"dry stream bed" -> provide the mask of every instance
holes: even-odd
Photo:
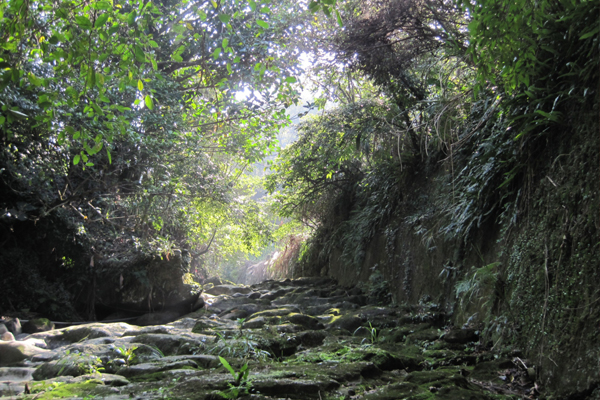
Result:
[[[15,342],[0,342],[0,398],[39,399],[64,398],[91,399],[214,399],[233,398],[256,399],[378,399],[515,399],[540,397],[534,382],[535,374],[519,352],[494,352],[483,350],[476,329],[447,328],[445,319],[432,304],[417,308],[387,307],[370,304],[358,288],[346,289],[325,278],[302,278],[283,282],[269,281],[249,287],[226,285],[215,286],[205,294],[206,307],[168,324],[140,327],[123,323],[94,323],[34,334]]]

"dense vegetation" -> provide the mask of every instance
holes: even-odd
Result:
[[[257,253],[270,239],[271,224],[254,199],[256,182],[243,173],[276,148],[276,132],[289,122],[284,110],[298,95],[291,85],[296,81],[298,46],[289,46],[305,18],[302,10],[291,4],[198,1],[136,2],[93,1],[88,3],[11,1],[0,4],[1,68],[0,97],[2,224],[2,267],[4,300],[1,307],[57,313],[71,295],[82,291],[90,259],[125,255],[134,248],[167,256],[176,247],[205,257],[193,257],[200,274],[208,274],[205,258],[212,255],[213,274],[220,263],[250,252]],[[59,275],[66,277],[59,285],[53,280]]]
[[[460,1],[392,1],[344,3],[345,28],[336,32],[328,50],[336,53],[335,67],[317,66],[321,81],[334,83],[324,95],[335,104],[301,125],[299,140],[282,152],[267,186],[277,194],[282,215],[294,217],[315,230],[299,254],[298,273],[328,274],[350,284],[368,280],[375,291],[391,292],[396,303],[424,304],[433,301],[452,313],[455,323],[478,326],[485,332],[485,343],[500,349],[503,345],[525,350],[536,362],[539,380],[559,390],[577,389],[588,394],[597,383],[598,336],[594,327],[598,319],[598,203],[599,160],[598,115],[598,2]],[[562,352],[568,347],[571,359]]]
[[[280,259],[272,264],[282,275],[321,274],[346,277],[348,284],[371,277],[372,289],[385,299],[412,303],[435,301],[454,315],[455,323],[481,324],[489,342],[522,348],[534,355],[546,378],[560,385],[562,350],[569,345],[581,366],[576,389],[586,389],[588,372],[597,359],[598,283],[598,185],[599,5],[597,1],[463,0],[320,0],[305,4],[287,1],[93,1],[87,3],[13,0],[0,4],[0,114],[1,266],[4,310],[30,309],[55,315],[77,313],[58,304],[76,304],[78,295],[88,283],[90,261],[140,251],[168,256],[173,249],[188,249],[198,274],[225,273],[233,277],[247,255],[274,250],[273,238],[288,237]],[[291,122],[285,108],[300,104],[299,79],[314,93],[306,107],[314,111],[297,126],[299,138],[272,162],[265,185],[275,206],[272,210],[259,200],[261,173],[252,167],[277,150],[277,133]],[[302,72],[300,54],[311,60],[310,68]]]

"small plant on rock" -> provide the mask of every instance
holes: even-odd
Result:
[[[121,359],[125,360],[124,361],[124,366],[129,367],[136,357],[135,350],[139,347],[135,346],[127,348],[124,345],[123,347],[119,347],[115,349],[115,352],[121,356]]]
[[[216,393],[226,399],[238,399],[241,395],[245,395],[249,393],[249,383],[248,379],[249,373],[248,364],[246,363],[241,367],[240,371],[236,372],[233,367],[229,364],[227,360],[219,356],[219,359],[222,364],[230,373],[234,379],[234,383],[228,383],[229,387],[227,390]]]
[[[367,328],[360,327],[355,330],[354,333],[355,335],[359,330],[363,329],[367,329],[369,336],[364,339],[363,339],[362,343],[363,343],[369,340],[371,344],[375,344],[379,339],[379,331],[370,323],[372,322],[368,322],[369,326],[368,330]]]

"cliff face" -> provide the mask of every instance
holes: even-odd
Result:
[[[483,182],[474,180],[470,186],[460,186],[457,171],[479,168],[474,161],[483,156],[475,151],[453,163],[448,158],[433,169],[415,167],[400,183],[398,201],[389,217],[377,224],[375,232],[356,242],[355,257],[348,257],[349,249],[339,245],[328,250],[326,243],[332,237],[322,233],[319,239],[313,241],[311,256],[303,266],[312,265],[310,273],[330,276],[347,286],[362,285],[373,291],[389,291],[394,303],[414,305],[436,304],[445,311],[454,325],[467,324],[482,330],[485,343],[499,350],[509,347],[522,350],[535,365],[538,383],[559,394],[591,392],[599,384],[598,365],[600,350],[598,331],[600,312],[599,192],[599,137],[594,118],[590,118],[591,124],[585,128],[565,128],[559,135],[541,140],[537,147],[540,151],[528,155],[519,175],[511,183],[510,202],[492,190],[485,194],[481,189]],[[478,201],[487,196],[494,205],[487,215],[481,215],[472,222],[466,235],[460,227],[476,203],[465,206],[464,200],[470,190],[476,192]],[[369,204],[353,204],[342,224],[347,223]]]

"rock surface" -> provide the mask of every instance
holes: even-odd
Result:
[[[0,396],[18,396],[23,399],[78,398],[133,399],[193,399],[205,400],[227,398],[268,399],[489,399],[537,397],[532,376],[527,370],[534,367],[516,354],[492,354],[479,346],[477,331],[444,328],[443,318],[430,309],[369,306],[359,290],[341,290],[332,280],[320,278],[302,278],[282,282],[268,281],[249,287],[226,285],[205,295],[206,307],[170,323],[140,327],[123,323],[95,323],[36,333],[22,341],[0,342]]]

